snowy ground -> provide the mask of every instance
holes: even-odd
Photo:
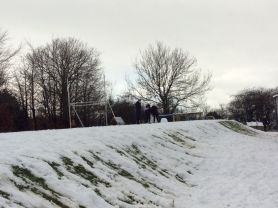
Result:
[[[278,208],[278,134],[259,132],[230,121],[196,121],[194,122],[183,122],[126,126],[44,131],[0,134],[0,207],[49,208],[49,207],[74,208],[95,207],[99,208],[118,207],[126,208],[133,207],[148,208],[157,207],[202,208],[222,208],[226,207],[243,208],[252,208],[257,207]]]

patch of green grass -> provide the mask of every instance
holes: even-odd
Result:
[[[128,178],[130,180],[132,180],[136,182],[141,184],[144,188],[148,188],[150,187],[148,183],[146,181],[142,180],[140,180],[136,178],[130,173],[127,171],[123,169],[122,169],[117,173],[123,177]]]
[[[117,148],[110,145],[108,145],[106,146],[114,150],[119,154],[122,156],[126,156],[126,154],[122,151]]]
[[[92,168],[94,168],[94,166],[93,162],[90,161],[90,160],[83,156],[80,157]]]
[[[105,161],[101,159],[98,155],[91,150],[89,152],[93,157],[96,161],[100,161],[102,163],[106,162]]]
[[[177,174],[176,173],[175,177],[178,181],[190,187],[195,187],[196,185],[191,184],[186,181],[180,176]]]
[[[27,208],[29,207],[27,207],[23,204],[20,202],[15,201],[14,203],[18,205],[20,207]]]
[[[165,132],[163,133],[167,136],[165,137],[159,137],[161,136],[152,135],[153,137],[163,140],[168,143],[170,143],[174,145],[176,145],[180,147],[184,147],[184,145],[179,143],[179,141],[175,141],[172,137],[172,134],[167,133],[169,132]],[[163,144],[159,144],[162,146],[167,147]],[[172,138],[172,140],[168,140],[170,139],[168,137]],[[175,138],[175,135],[174,136]]]
[[[98,196],[102,197],[102,195],[99,189],[97,188],[95,188],[94,191]]]
[[[72,160],[70,158],[66,157],[62,157],[62,160],[67,169],[70,169],[71,171],[71,168],[74,164]]]
[[[138,164],[141,168],[145,169],[148,167],[152,169],[154,171],[156,171],[163,176],[167,178],[170,178],[167,176],[167,172],[166,174],[164,173],[163,172],[156,163],[156,162],[152,160],[145,156],[145,154],[141,151],[137,145],[133,144],[131,146],[126,149],[127,154]]]
[[[28,184],[30,180],[33,184],[34,184],[39,186],[46,190],[51,190],[48,186],[43,178],[35,176],[29,169],[23,167],[17,166],[12,166],[12,171],[14,175],[20,178],[26,183]]]
[[[121,169],[120,165],[118,165],[109,160],[110,161],[104,161],[106,160],[102,159],[98,156],[92,151],[88,151],[93,155],[94,158],[109,168],[119,173],[119,175],[121,171],[122,173],[126,174],[124,173],[128,171],[126,171],[122,169]]]
[[[109,201],[101,192],[98,188],[95,188],[94,191],[98,196],[102,198],[109,204],[113,206],[114,204]]]
[[[93,152],[91,151],[89,152],[94,155],[93,156],[93,157],[109,168],[115,171],[121,176],[134,181],[141,184],[143,187],[148,188],[149,188],[149,184],[142,180],[136,178],[130,173],[126,170],[122,168],[121,167],[120,165],[116,164],[109,160],[110,161],[106,161],[102,159]],[[138,151],[139,150],[135,151],[138,152]]]
[[[121,170],[120,165],[118,165],[109,160],[110,161],[105,162],[105,165],[113,169],[118,171]]]
[[[149,181],[147,185],[150,186],[150,185],[159,190],[159,191],[163,191],[164,190],[157,185],[157,184],[150,182]]]
[[[227,128],[236,132],[242,134],[250,136],[255,136],[257,133],[256,132],[251,130],[247,128],[242,124],[238,122],[234,121],[219,121],[219,123]]]
[[[140,200],[135,198],[135,196],[130,194],[126,194],[128,195],[124,195],[124,198],[118,198],[119,200],[125,203],[133,205],[138,204],[145,204]]]
[[[196,146],[191,144],[187,141],[185,140],[189,138],[190,137],[185,136],[182,134],[178,132],[171,133],[167,132],[164,132],[164,133],[168,138],[165,138],[165,141],[172,144],[182,148],[185,149],[185,147],[189,149],[197,148],[196,147]],[[186,151],[185,150],[185,154],[194,157],[201,157],[195,154],[191,153],[190,153]],[[164,145],[159,143],[161,145],[166,148],[168,147]],[[155,136],[158,138],[161,138],[159,137]],[[192,139],[192,138],[190,140],[194,141]],[[169,139],[170,136],[171,139]],[[163,176],[165,175],[163,174],[162,174]]]
[[[61,179],[62,175],[63,177],[64,175],[59,169],[59,168],[61,165],[55,162],[44,161],[57,173],[55,174],[57,174],[59,179]]]
[[[192,171],[188,170],[187,172],[188,174],[193,175]]]
[[[64,204],[58,199],[57,198],[45,193],[41,191],[35,187],[32,187],[30,190],[34,193],[41,196],[45,199],[57,205],[62,208],[70,208],[70,207]]]
[[[149,188],[151,186],[146,182],[142,182],[144,183],[140,183],[142,184],[144,188]]]
[[[69,208],[68,206],[64,204],[59,200],[60,194],[48,187],[48,186],[43,178],[39,177],[34,174],[28,169],[23,167],[17,166],[12,166],[12,170],[14,175],[19,178],[21,178],[26,184],[27,185],[22,185],[17,183],[13,181],[16,187],[21,191],[28,190],[32,192],[37,195],[39,195],[50,202],[51,202],[57,205],[62,208]],[[52,194],[47,193],[42,190],[41,190],[36,187],[40,187],[50,192]]]
[[[96,160],[100,162],[111,169],[116,170],[114,171],[118,171],[121,170],[120,166],[116,164],[109,160],[110,161],[105,161],[105,160],[101,158],[96,154],[92,151],[89,151],[93,156]]]
[[[186,184],[186,181],[181,177],[177,174],[176,173],[175,177],[177,180],[181,182]]]
[[[62,157],[62,160],[64,164],[65,165],[67,170],[73,174],[77,175],[89,181],[92,185],[96,186],[100,183],[105,185],[107,187],[111,187],[110,183],[105,181],[106,180],[101,179],[96,175],[92,172],[86,169],[83,165],[79,164],[74,164],[72,160],[70,158],[66,157]]]
[[[134,205],[132,204],[137,204],[133,196],[129,195],[127,196],[124,197],[126,198],[118,198],[119,200],[128,204]]]
[[[152,137],[163,140],[167,139],[156,135],[152,135]]]
[[[188,138],[186,137],[180,133],[179,132],[169,133],[164,132],[165,134],[171,138],[177,143],[183,145],[181,146],[185,146],[190,149],[195,148],[195,146],[187,142],[182,138]]]
[[[134,153],[137,154],[141,154],[141,152],[138,147],[137,145],[133,144],[132,143],[131,147]]]
[[[142,198],[140,198],[135,194],[131,192],[127,193],[123,192],[122,191],[123,197],[119,197],[118,199],[123,202],[131,205],[135,205],[139,204],[143,205],[144,203],[143,201],[145,200]]]
[[[26,185],[20,184],[11,179],[10,180],[15,186],[16,187],[17,187],[19,191],[23,191],[30,188],[30,186]]]
[[[145,154],[143,154],[137,145],[133,144],[131,146],[126,149],[126,151],[139,166],[144,169],[147,167],[149,167],[154,170],[156,170],[158,167],[156,163],[145,156]]]
[[[118,174],[131,180],[135,180],[134,176],[127,171],[123,169],[121,170],[120,170]]]
[[[10,198],[10,194],[1,190],[0,191],[0,196],[2,196],[4,198],[9,200]]]
[[[191,140],[192,141],[196,141],[196,139],[192,137],[188,136],[187,136],[183,134],[178,131],[176,133],[187,139]]]
[[[164,171],[159,170],[158,172],[163,176],[167,178],[169,178],[169,176],[164,173]],[[168,174],[168,173],[167,172],[167,174]]]
[[[89,151],[89,153],[91,153],[95,160],[98,161],[102,161],[102,159],[96,154],[92,151]]]

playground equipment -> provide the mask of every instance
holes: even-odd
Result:
[[[71,122],[72,116],[72,109],[76,116],[81,126],[84,127],[84,125],[76,109],[77,107],[96,106],[104,106],[105,121],[106,127],[108,124],[108,107],[109,107],[112,113],[114,119],[117,125],[121,125],[125,124],[125,123],[121,117],[116,117],[110,104],[107,98],[106,90],[106,86],[105,75],[103,75],[103,79],[104,91],[105,95],[104,96],[104,101],[98,102],[91,101],[87,102],[74,102],[76,103],[71,102],[70,97],[69,85],[67,84],[68,103],[69,115],[69,125],[71,129],[72,127],[72,120]]]

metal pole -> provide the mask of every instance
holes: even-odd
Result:
[[[111,106],[109,102],[108,103],[108,104],[112,113],[112,114],[115,119],[115,115]]]
[[[276,109],[276,128],[278,131],[278,97],[275,97]]]
[[[69,121],[69,127],[71,128],[72,127],[71,120],[71,110],[70,95],[69,88],[68,77],[67,80],[67,88],[68,102],[68,107]]]
[[[277,94],[273,96],[275,104],[275,109],[276,123],[276,128],[278,131],[278,94]]]
[[[74,106],[73,105],[73,109],[82,127],[84,127],[84,125],[77,112]]]
[[[108,122],[107,107],[107,98],[106,89],[106,85],[105,74],[103,75],[104,77],[104,87],[105,101],[105,118],[106,126],[108,126]]]

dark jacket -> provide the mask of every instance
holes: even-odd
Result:
[[[141,109],[141,102],[139,101],[138,100],[135,104],[136,113],[139,113],[140,115]]]
[[[157,106],[153,105],[151,108],[151,114],[154,116],[158,116],[159,115]]]

